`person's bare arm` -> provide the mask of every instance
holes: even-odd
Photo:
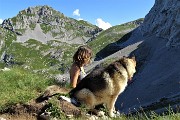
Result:
[[[79,67],[75,66],[72,66],[71,70],[70,71],[70,83],[71,87],[75,88],[77,84],[80,72],[80,71]]]

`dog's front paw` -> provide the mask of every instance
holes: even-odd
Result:
[[[120,116],[120,112],[118,111],[114,111],[115,117],[119,117]]]
[[[120,112],[118,111],[114,111],[111,113],[110,111],[109,116],[112,117],[119,117],[120,116]]]
[[[99,117],[105,116],[105,112],[101,111],[100,110],[97,114],[98,118]]]
[[[115,117],[115,114],[112,112],[110,112],[109,115],[111,117]]]

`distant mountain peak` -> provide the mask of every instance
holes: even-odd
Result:
[[[65,42],[71,41],[73,41],[69,43],[84,43],[90,39],[94,38],[97,33],[101,31],[102,31],[102,29],[83,20],[79,21],[72,18],[67,17],[62,13],[53,9],[53,8],[46,5],[42,6],[28,7],[27,9],[20,11],[18,15],[12,18],[7,19],[3,21],[2,26],[2,27],[10,30],[15,32],[18,35],[22,35],[17,38],[21,39],[22,37],[27,39],[22,41],[26,41],[31,38],[23,34],[28,35],[28,31],[34,32],[32,31],[35,30],[37,24],[39,24],[41,29],[37,31],[43,31],[45,37],[46,36],[51,36],[50,38]],[[34,33],[33,37],[34,36],[35,36],[39,33]],[[42,41],[44,40],[40,40],[38,41]]]

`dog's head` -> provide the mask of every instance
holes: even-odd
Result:
[[[122,59],[123,63],[125,66],[127,70],[128,74],[128,82],[131,82],[133,76],[136,71],[136,61],[135,56],[131,57],[123,57]]]

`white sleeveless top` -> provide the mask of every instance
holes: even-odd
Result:
[[[82,80],[87,74],[85,72],[83,67],[80,67],[80,80]]]

